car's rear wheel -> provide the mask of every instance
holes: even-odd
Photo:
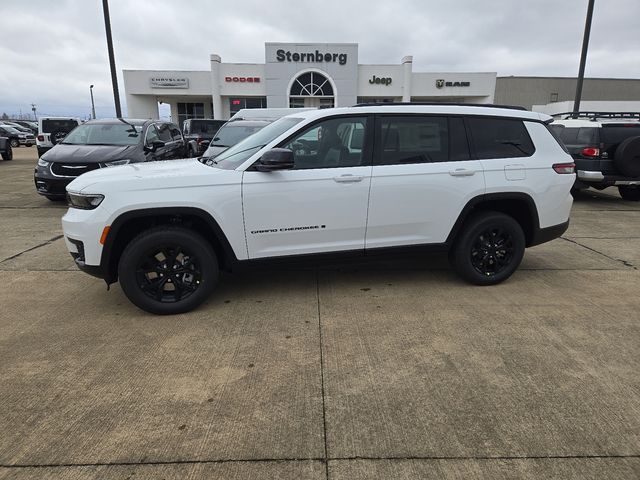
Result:
[[[461,277],[471,283],[479,285],[491,285],[499,283],[510,277],[520,264],[524,254],[525,246],[525,237],[522,229],[518,222],[508,215],[497,212],[482,212],[470,218],[466,223],[453,248],[450,253],[450,260],[454,268]]]
[[[15,148],[19,147],[19,141],[16,139],[11,139],[10,142],[11,147]]]
[[[635,201],[640,201],[640,187],[638,186],[624,185],[626,186],[619,186],[618,189],[621,196],[624,200]]]
[[[148,312],[161,315],[182,313],[192,310],[205,301],[217,284],[219,272],[216,256],[210,245],[198,234],[190,230],[179,227],[167,226],[160,226],[144,232],[132,240],[125,249],[120,259],[118,270],[119,280],[124,293],[136,306]]]
[[[2,159],[6,161],[9,161],[13,159],[13,151],[11,145],[8,145],[6,151],[2,153]]]

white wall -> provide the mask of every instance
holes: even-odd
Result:
[[[486,97],[486,103],[492,103],[494,98],[496,79],[496,72],[482,73],[457,72],[415,73],[414,71],[412,81],[411,97],[418,97]],[[436,88],[436,82],[439,78],[449,82],[470,82],[470,86],[466,87],[450,87]]]

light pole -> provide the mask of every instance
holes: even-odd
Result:
[[[580,63],[573,110],[573,118],[578,118],[578,114],[580,106],[583,84],[585,67],[590,34],[593,12],[595,0],[589,0],[585,25],[582,48]]]
[[[91,97],[92,113],[93,119],[96,119],[95,107],[93,93],[93,89],[94,85],[90,85],[90,93]]]
[[[32,105],[32,109],[34,116],[35,121],[37,121],[36,108],[36,104],[32,104],[34,103],[30,104]]]
[[[109,13],[108,0],[102,0],[106,34],[112,82],[116,115],[117,119],[122,117],[120,103],[114,54],[111,31],[110,18]]]

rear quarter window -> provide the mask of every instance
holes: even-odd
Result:
[[[521,157],[529,157],[535,152],[535,148],[531,139],[522,120],[516,119],[490,118],[484,117],[466,117],[471,134],[476,154],[479,159],[491,159]]]
[[[69,132],[75,128],[79,124],[75,121],[71,120],[42,120],[42,133],[50,133],[60,131]]]

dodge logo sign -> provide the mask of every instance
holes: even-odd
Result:
[[[225,82],[240,83],[260,83],[260,77],[235,77],[237,76],[231,77],[227,76],[226,78],[225,76]]]
[[[444,79],[437,79],[436,82],[436,87],[438,88],[442,88],[444,87],[445,81]]]

